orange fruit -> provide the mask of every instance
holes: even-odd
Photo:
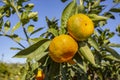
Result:
[[[68,35],[62,34],[62,35],[55,37],[51,42],[49,48],[49,55],[52,59],[54,61],[59,63],[66,62],[72,59],[75,54],[76,53],[78,49],[78,45],[76,41],[70,36]]]
[[[38,70],[36,77],[36,80],[44,80],[45,76],[42,70]]]
[[[72,37],[78,41],[82,41],[87,39],[87,38],[93,34],[94,30],[94,25],[92,21],[87,15],[83,14],[76,14],[72,16],[68,19],[67,26],[68,33],[72,36]]]

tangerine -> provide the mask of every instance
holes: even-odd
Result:
[[[44,80],[45,76],[42,70],[38,70],[36,77],[36,80]]]
[[[76,14],[72,16],[68,19],[67,26],[68,33],[72,36],[72,37],[78,41],[82,41],[87,39],[87,38],[93,34],[94,30],[94,25],[92,21],[87,15],[83,14]]]
[[[60,63],[69,61],[70,60],[71,60],[77,51],[78,49],[78,45],[76,41],[70,36],[68,35],[62,34],[62,35],[55,37],[51,42],[49,48],[49,54],[53,61]]]

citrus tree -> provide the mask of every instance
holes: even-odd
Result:
[[[19,50],[14,57],[21,58],[27,58],[26,63],[21,70],[20,74],[19,76],[20,80],[71,80],[119,80],[120,78],[120,53],[117,52],[116,48],[120,49],[120,44],[113,43],[110,39],[120,35],[120,28],[119,24],[116,28],[116,32],[112,32],[108,29],[104,28],[105,24],[110,24],[106,22],[110,19],[116,20],[115,19],[115,14],[119,14],[120,10],[117,6],[120,2],[119,0],[113,0],[113,3],[116,5],[112,7],[107,11],[104,11],[105,7],[106,9],[107,4],[103,3],[107,0],[73,0],[67,5],[66,6],[61,14],[60,25],[58,25],[58,20],[53,18],[52,20],[51,20],[46,17],[47,29],[44,33],[40,34],[40,36],[36,37],[30,37],[45,28],[41,27],[37,29],[34,29],[35,25],[30,23],[31,21],[36,22],[38,21],[38,13],[31,10],[34,8],[34,4],[30,3],[27,2],[30,0],[2,0],[1,3],[3,4],[0,8],[0,36],[4,36],[9,38],[16,42],[20,47],[20,48],[12,46],[11,50],[12,49],[15,50]],[[19,19],[15,26],[11,26],[12,21],[8,19],[13,15],[17,15]],[[22,29],[21,33],[22,32],[24,33],[25,37],[19,36],[19,33],[15,33],[15,31],[19,29],[21,27]],[[29,45],[28,47],[22,44],[22,41],[26,41]],[[65,2],[68,0],[61,0],[61,2]],[[28,4],[23,4],[26,3]]]

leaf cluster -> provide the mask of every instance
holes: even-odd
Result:
[[[32,20],[36,22],[38,18],[37,16],[37,12],[32,12],[32,8],[35,6],[32,4],[23,5],[23,2],[25,2],[28,0],[20,0],[12,2],[8,0],[4,0],[5,5],[9,5],[10,9],[13,14],[16,13],[19,18],[19,22],[11,29],[12,35],[10,34],[10,35],[5,31],[9,31],[11,22],[8,19],[4,24],[3,15],[7,13],[2,10],[0,14],[2,14],[1,21],[0,20],[1,25],[0,29],[1,33],[0,36],[6,36],[12,39],[18,43],[24,49],[18,48],[11,48],[13,49],[17,49],[21,50],[13,57],[22,58],[27,58],[26,65],[22,68],[21,72],[24,76],[21,76],[21,80],[25,80],[29,79],[30,80],[35,79],[36,74],[39,69],[43,69],[43,71],[45,74],[45,80],[88,80],[86,79],[93,80],[102,80],[107,79],[105,80],[116,79],[120,80],[120,68],[120,64],[119,66],[120,60],[120,54],[113,48],[120,48],[120,44],[113,43],[109,40],[115,36],[115,33],[110,31],[109,29],[103,29],[104,25],[106,25],[108,20],[110,19],[114,19],[115,21],[115,17],[114,13],[117,13],[116,14],[120,12],[118,7],[114,6],[107,11],[103,12],[106,7],[106,5],[102,5],[102,3],[106,0],[80,0],[80,4],[75,0],[71,1],[64,9],[61,16],[60,22],[60,26],[58,26],[58,22],[59,21],[54,18],[51,20],[46,17],[47,28],[46,32],[42,33],[39,37],[33,38],[31,38],[31,35],[35,34],[43,29],[43,27],[37,28],[39,29],[34,30],[34,25],[28,23]],[[73,58],[74,63],[76,64],[64,63],[57,63],[52,60],[49,56],[48,54],[49,52],[48,48],[49,48],[50,41],[55,37],[62,34],[68,34],[67,31],[66,27],[67,21],[69,17],[75,14],[78,14],[81,13],[88,15],[93,21],[95,26],[95,31],[93,35],[89,37],[86,41],[82,41],[78,42],[79,48],[78,52],[76,54]],[[13,33],[21,26],[23,29],[23,31],[26,37],[25,41],[26,40],[29,44],[29,47],[26,48],[17,40],[22,39]],[[113,0],[113,4],[117,5],[119,4],[119,0]],[[119,26],[116,29],[117,32],[120,33]],[[64,2],[68,0],[60,0]],[[26,27],[24,26],[29,25]]]

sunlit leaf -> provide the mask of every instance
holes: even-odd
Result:
[[[29,18],[31,19],[38,16],[38,12],[30,12],[28,15]]]
[[[120,63],[120,59],[117,58],[113,56],[108,54],[109,55],[104,56],[105,59],[115,61],[119,61]]]
[[[88,14],[89,17],[94,21],[107,20],[108,18],[104,16],[100,16],[95,14]]]
[[[120,44],[114,43],[109,43],[108,46],[112,47],[116,47],[120,48]]]
[[[120,59],[120,54],[118,53],[113,49],[109,47],[104,45],[103,47],[109,52],[111,53],[111,56],[112,54],[115,58]]]
[[[89,61],[89,62],[95,66],[96,66],[94,56],[90,49],[85,43],[81,42],[82,43],[79,43],[80,48],[79,49],[81,53],[82,57],[83,55],[85,59]]]
[[[27,31],[28,33],[32,33],[34,30],[34,25],[29,25],[27,29]]]
[[[40,37],[36,38],[30,38],[29,41],[33,43],[35,43],[39,41],[45,39],[43,37]]]
[[[94,8],[98,6],[99,6],[101,0],[94,1],[94,4],[92,6],[92,8]]]
[[[11,33],[14,33],[15,30],[16,32],[17,28],[18,30],[21,24],[19,21],[15,26],[14,25],[11,31]]]
[[[76,10],[75,12],[75,9],[77,5],[75,0],[73,0],[73,1],[69,3],[63,11],[62,13],[61,20],[61,27],[64,27],[62,28],[66,27],[67,21],[70,16],[74,14],[75,14]]]
[[[88,43],[98,51],[100,51],[98,44],[95,40],[90,37],[89,39],[88,37]]]
[[[49,31],[48,32],[52,33],[54,36],[58,36],[58,30],[54,29],[55,28],[51,28],[47,30]]]

